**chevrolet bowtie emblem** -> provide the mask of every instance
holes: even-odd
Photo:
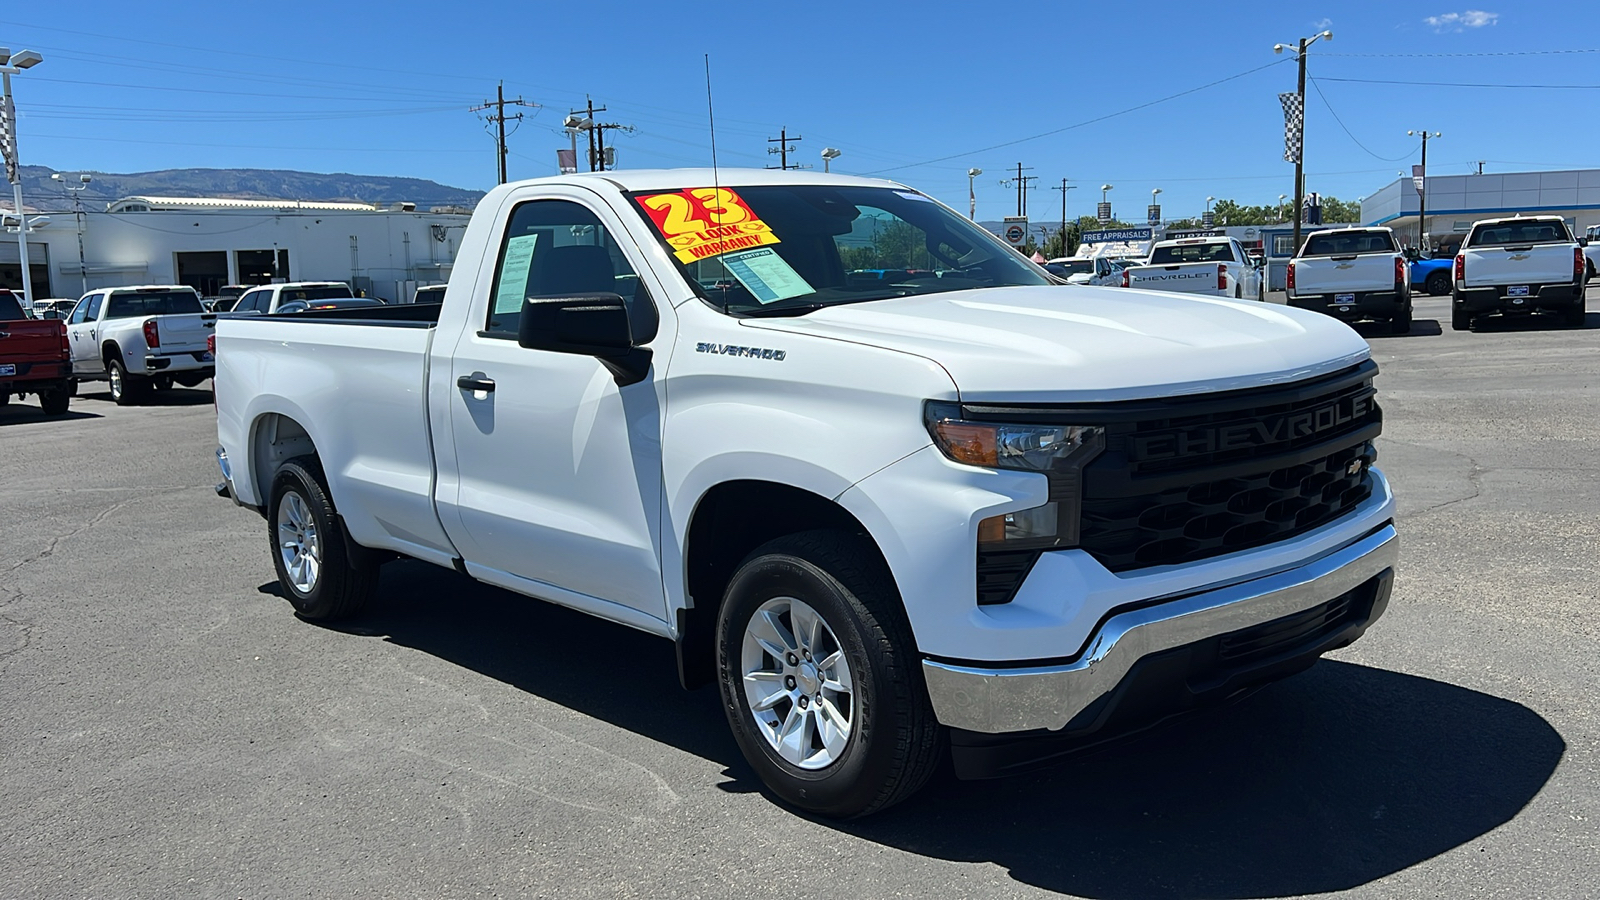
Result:
[[[1341,263],[1336,266],[1336,268],[1341,270],[1348,269],[1353,267],[1353,263]]]
[[[1529,254],[1513,254],[1510,259],[1519,261],[1524,260],[1529,258]]]
[[[1352,476],[1360,474],[1365,464],[1364,459],[1358,458],[1349,463],[1347,467],[1347,474]]]

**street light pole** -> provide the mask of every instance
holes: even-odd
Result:
[[[1296,155],[1295,164],[1293,241],[1296,253],[1299,249],[1301,238],[1301,212],[1304,201],[1304,137],[1306,66],[1306,56],[1309,46],[1319,39],[1331,40],[1333,36],[1331,30],[1325,30],[1309,38],[1303,38],[1298,41],[1297,61],[1298,65],[1298,76],[1297,89],[1299,101],[1300,119],[1299,151]],[[1274,46],[1274,53],[1282,53],[1285,48],[1284,44],[1278,44]]]
[[[1418,248],[1419,252],[1428,252],[1427,239],[1428,233],[1426,225],[1426,168],[1427,144],[1430,137],[1436,138],[1443,135],[1437,131],[1430,133],[1425,129],[1419,131],[1408,130],[1407,135],[1414,136],[1420,133],[1422,141],[1421,160],[1421,177],[1416,181],[1415,186],[1419,194],[1419,241]]]
[[[12,95],[11,76],[36,65],[44,58],[36,52],[24,49],[13,56],[8,49],[0,48],[0,79],[4,80],[0,88],[0,103],[4,104],[3,116],[7,133],[6,146],[3,153],[12,185],[18,229],[19,257],[25,309],[32,309],[33,297],[27,240],[28,224],[24,212],[17,133],[17,123]]]
[[[967,173],[969,177],[969,220],[975,221],[975,188],[974,179],[984,173],[980,168],[970,168]]]
[[[830,164],[832,160],[837,158],[842,155],[841,151],[835,148],[828,147],[821,150],[821,157],[824,159],[825,173],[830,172]]]

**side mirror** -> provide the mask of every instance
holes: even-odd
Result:
[[[518,343],[523,348],[596,357],[611,371],[619,387],[642,381],[648,371],[652,356],[650,349],[634,347],[627,305],[620,294],[604,292],[544,297],[531,297],[524,300],[518,325]]]

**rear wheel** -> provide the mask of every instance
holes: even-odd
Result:
[[[1583,327],[1586,321],[1586,304],[1581,300],[1574,305],[1565,310],[1563,317],[1564,324],[1570,327]]]
[[[1450,276],[1442,270],[1430,274],[1425,280],[1425,292],[1431,296],[1442,296],[1450,293]]]
[[[1472,322],[1472,316],[1464,310],[1456,309],[1452,309],[1452,329],[1456,331],[1470,331]]]
[[[55,416],[64,414],[68,411],[71,395],[70,387],[65,383],[57,387],[41,391],[38,396],[42,411],[47,415]]]
[[[1390,329],[1392,334],[1401,335],[1409,334],[1412,326],[1413,312],[1411,305],[1407,303],[1401,312],[1390,320]]]
[[[758,548],[739,568],[728,587],[718,620],[717,659],[720,688],[729,724],[743,755],[769,789],[787,803],[820,815],[847,818],[869,814],[907,798],[924,784],[936,765],[939,730],[921,680],[919,664],[895,587],[878,559],[843,532],[814,531],[777,539]]]
[[[130,375],[120,360],[114,357],[107,361],[107,370],[111,396],[116,405],[125,406],[136,404],[145,397],[149,387],[149,381]]]
[[[355,561],[350,558],[342,525],[321,479],[321,468],[314,457],[300,457],[284,463],[275,476],[270,498],[268,528],[274,566],[280,583],[297,613],[310,620],[329,621],[356,615],[366,603],[377,583],[377,566],[367,561]]]

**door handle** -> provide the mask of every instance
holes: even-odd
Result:
[[[490,393],[494,392],[496,385],[495,380],[475,375],[461,375],[456,382],[459,389],[467,391]]]

